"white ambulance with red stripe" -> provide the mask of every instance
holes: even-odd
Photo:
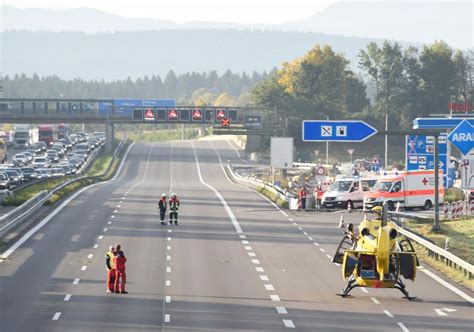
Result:
[[[435,182],[434,175],[434,170],[420,170],[418,171],[400,171],[384,172],[370,192],[365,194],[364,199],[365,208],[369,209],[375,206],[379,206],[386,202],[390,210],[394,211],[398,203],[407,210],[418,207],[428,211],[434,204],[434,197],[435,191],[434,186]],[[440,171],[439,178],[439,199],[440,205],[444,200],[444,192],[442,171]]]

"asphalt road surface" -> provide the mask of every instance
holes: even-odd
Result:
[[[306,331],[472,331],[474,324],[472,292],[454,284],[463,294],[458,294],[432,278],[429,268],[419,269],[416,283],[407,282],[409,291],[420,299],[410,302],[401,298],[402,294],[395,290],[377,289],[354,289],[351,298],[342,298],[336,295],[344,286],[339,266],[330,262],[342,234],[341,229],[336,228],[341,214],[281,211],[258,193],[230,182],[225,176],[220,161],[242,162],[235,151],[227,141],[181,141],[175,142],[133,145],[118,180],[89,189],[74,199],[43,227],[0,263],[0,331],[150,331],[167,330],[190,331],[276,331],[292,329]],[[120,242],[127,257],[127,294],[105,294],[105,253],[108,246]],[[179,225],[163,226],[159,223],[157,202],[162,192],[176,192],[181,200]],[[346,221],[359,222],[361,214],[346,215]]]

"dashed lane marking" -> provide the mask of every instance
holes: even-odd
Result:
[[[170,280],[166,280],[166,285],[168,288],[171,284],[171,281]]]
[[[104,228],[103,231],[106,232],[108,231],[108,228]]]
[[[246,239],[246,236],[244,235],[240,235],[238,236],[242,239]]]
[[[373,302],[378,305],[381,303],[374,297],[370,297]]]
[[[365,293],[368,293],[368,290],[364,287],[360,287],[361,291]]]
[[[393,318],[394,316],[387,310],[383,310],[383,311],[388,317]]]
[[[313,241],[314,239],[312,237],[308,237],[308,240]]]
[[[252,247],[250,246],[244,246],[245,250],[249,250],[248,251],[252,250]]]
[[[274,294],[270,295],[270,297],[271,301],[278,302],[282,301],[281,300],[279,296]]]
[[[115,219],[115,215],[113,215],[109,218],[114,219]]]
[[[251,260],[253,264],[260,264],[260,261],[257,259],[253,259]]]
[[[171,256],[168,255],[167,258],[168,261],[171,260]]]
[[[93,248],[96,249],[100,246],[98,244],[94,244]]]
[[[274,291],[275,290],[273,285],[269,284],[265,284],[264,286],[266,290],[270,291]]]
[[[53,317],[52,320],[55,321],[59,320],[60,316],[61,316],[61,312],[56,312]]]
[[[171,237],[168,237],[167,240],[170,241],[171,241]]]
[[[319,243],[315,242],[314,243],[315,246],[319,246]]]
[[[295,222],[293,222],[294,227],[295,226],[297,226],[299,225]]]
[[[242,240],[242,244],[247,245],[245,244],[249,244],[249,241],[245,240]]]
[[[101,235],[97,238],[100,240],[104,238],[104,237],[105,236]]]
[[[325,249],[321,248],[320,249],[321,252],[325,252]]]
[[[168,230],[168,233],[172,233],[172,230]]]
[[[113,213],[118,213],[118,210],[114,210]]]
[[[295,326],[292,320],[288,320],[284,319],[282,320],[286,328],[295,328]]]
[[[298,227],[298,230],[303,231],[303,228],[302,227]]]
[[[397,322],[397,324],[401,329],[403,332],[409,332],[409,329],[402,323],[401,322]]]
[[[81,267],[81,271],[85,271],[87,268],[87,266],[85,265]]]
[[[166,296],[165,299],[166,304],[167,303],[171,303],[171,296]]]
[[[167,273],[171,273],[171,267],[167,267],[166,270]]]
[[[250,257],[254,257],[257,255],[255,253],[251,252],[249,252],[248,255]]]
[[[288,313],[285,307],[278,307],[277,305],[276,309],[279,315],[280,314],[286,314]]]
[[[326,257],[331,260],[332,260],[332,256],[331,256],[328,254],[326,254]]]
[[[257,272],[264,272],[264,269],[261,267],[257,267],[255,268]]]
[[[170,321],[170,314],[165,314],[164,321],[165,323],[169,323]]]
[[[279,211],[280,213],[286,217],[288,217],[288,213],[287,215],[284,211],[280,210]]]
[[[260,279],[263,281],[269,281],[269,279],[267,275],[260,275]]]
[[[92,259],[93,258],[93,254],[89,254],[88,257],[88,259]]]
[[[64,298],[63,302],[64,300],[64,302],[68,302],[70,299],[72,295],[71,294],[67,294]]]
[[[291,218],[287,219],[291,222],[293,222],[293,219]]]
[[[171,250],[171,246],[167,246],[167,250]]]
[[[301,232],[306,236],[309,234],[305,231]]]
[[[77,278],[75,280],[74,278],[73,284],[75,285],[79,284],[80,280],[81,279]]]

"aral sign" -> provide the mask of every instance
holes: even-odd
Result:
[[[474,146],[474,128],[467,120],[463,120],[450,134],[448,138],[453,145],[464,155],[468,154]]]

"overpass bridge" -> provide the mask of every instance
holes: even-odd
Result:
[[[215,126],[218,134],[241,134],[248,135],[250,142],[255,141],[254,145],[258,145],[262,135],[272,135],[276,133],[272,128],[281,128],[282,118],[278,116],[278,111],[262,107],[243,107],[176,105],[175,100],[147,100],[125,99],[84,99],[44,98],[0,98],[0,123],[26,123],[30,124],[55,123],[104,124],[107,135],[107,142],[113,143],[115,124],[187,124]],[[220,124],[225,120],[230,124],[224,127]],[[111,149],[111,145],[107,145],[107,149]]]

